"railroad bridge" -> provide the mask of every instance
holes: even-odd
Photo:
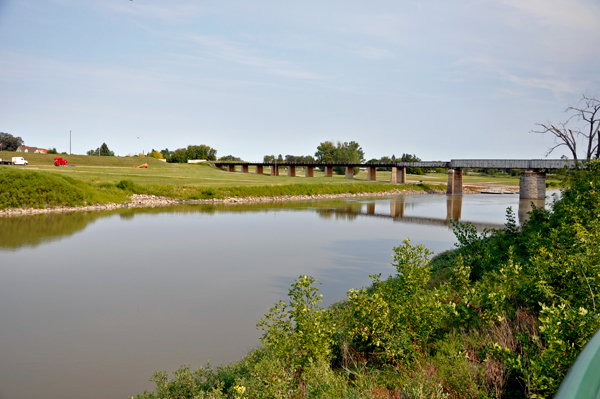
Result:
[[[448,169],[447,195],[463,195],[463,169],[519,169],[524,170],[520,179],[520,199],[544,199],[546,191],[546,174],[548,170],[571,168],[575,167],[575,162],[568,160],[521,160],[499,159],[463,159],[446,161],[395,162],[391,164],[375,163],[303,163],[287,162],[263,163],[216,161],[213,165],[234,173],[236,166],[241,166],[241,173],[249,173],[249,166],[255,166],[255,174],[264,174],[264,168],[269,167],[271,176],[278,176],[280,167],[287,166],[287,176],[295,178],[297,167],[303,167],[305,171],[305,177],[314,177],[314,167],[324,170],[325,177],[333,177],[333,167],[344,167],[346,171],[345,176],[350,179],[354,178],[353,167],[367,168],[367,180],[376,181],[376,170],[381,167],[392,168],[390,184],[403,184],[407,183],[406,174],[406,168],[441,168]]]

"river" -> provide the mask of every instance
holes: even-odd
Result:
[[[463,196],[411,195],[392,197],[357,197],[329,200],[242,205],[193,205],[148,209],[123,209],[101,213],[50,214],[24,217],[0,218],[0,399],[62,398],[127,398],[154,386],[148,381],[154,370],[174,371],[184,363],[196,368],[210,361],[213,366],[234,361],[259,344],[255,323],[278,299],[285,299],[290,284],[301,274],[319,278],[325,305],[344,299],[347,289],[369,285],[369,274],[380,273],[384,277],[395,272],[390,264],[392,249],[408,237],[438,253],[453,247],[455,240],[448,217],[473,222],[479,230],[503,226],[506,210],[510,205],[523,221],[530,201],[520,202],[517,195],[476,194]]]

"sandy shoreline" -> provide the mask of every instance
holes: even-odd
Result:
[[[90,205],[73,207],[63,207],[43,208],[39,209],[33,208],[11,208],[0,210],[0,217],[24,216],[31,215],[55,213],[86,212],[95,212],[126,208],[163,207],[184,204],[240,204],[263,203],[295,201],[304,201],[308,200],[342,198],[377,196],[403,195],[426,194],[445,194],[445,190],[395,190],[371,193],[357,193],[306,195],[267,197],[249,197],[241,198],[235,197],[223,199],[177,200],[172,198],[141,194],[132,194],[129,202]],[[482,191],[491,192],[515,192],[514,187],[503,187],[495,186],[491,187],[471,186],[465,186],[465,194],[478,193]]]

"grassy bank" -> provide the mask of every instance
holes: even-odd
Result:
[[[116,182],[108,181],[86,181],[63,174],[15,167],[0,167],[0,209],[11,208],[42,208],[64,206],[78,206],[86,204],[125,203],[129,194],[146,194],[169,197],[182,200],[216,199],[233,198],[326,195],[365,193],[375,193],[395,190],[404,191],[429,191],[440,187],[425,184],[395,185],[378,182],[346,182],[342,184],[337,182],[325,183],[321,180],[310,184],[281,184],[277,185],[209,187],[159,184],[140,184],[131,179],[124,179]]]
[[[431,184],[419,183],[401,186],[388,184],[389,176],[380,175],[382,180],[368,183],[365,176],[358,176],[353,180],[338,176],[326,179],[322,172],[316,171],[314,178],[278,176],[274,177],[267,174],[247,174],[226,172],[206,164],[168,164],[152,158],[65,156],[74,167],[53,167],[53,154],[25,154],[26,159],[31,163],[27,166],[0,166],[0,177],[5,182],[0,188],[0,209],[27,207],[38,208],[127,201],[127,195],[134,193],[163,196],[183,200],[265,197],[330,194],[373,193],[394,190],[431,190],[437,187]],[[149,169],[135,169],[132,164],[149,163]],[[0,157],[9,159],[15,152],[0,152]]]
[[[600,310],[595,300],[600,294],[600,193],[596,188],[600,181],[600,163],[594,162],[584,171],[573,175],[570,187],[551,210],[537,209],[523,226],[517,226],[513,212],[508,211],[506,229],[479,235],[469,224],[456,227],[457,248],[430,260],[431,253],[425,247],[411,245],[408,240],[393,249],[393,264],[398,272],[386,279],[373,274],[371,288],[349,290],[346,300],[325,309],[320,307],[321,297],[312,277],[300,276],[289,290],[289,301],[279,301],[258,323],[263,346],[236,363],[214,369],[202,368],[193,372],[185,365],[171,377],[165,372],[154,373],[156,391],[137,395],[138,399],[165,398],[552,398],[572,362],[600,325]]]
[[[331,178],[325,178],[322,171],[315,170],[315,178],[305,178],[302,171],[298,171],[298,177],[287,177],[283,166],[280,170],[281,175],[277,177],[269,176],[269,169],[265,167],[264,174],[254,174],[255,169],[251,166],[248,174],[241,174],[239,166],[235,174],[200,164],[168,164],[152,158],[144,157],[99,157],[79,155],[63,155],[74,167],[53,167],[54,154],[22,154],[29,162],[29,169],[34,168],[66,175],[92,183],[116,183],[122,180],[131,180],[140,185],[156,185],[198,187],[264,186],[279,185],[336,183],[341,184],[352,184],[353,180],[345,179],[344,175],[335,175]],[[481,174],[469,173],[464,177],[465,184],[492,185],[496,184],[509,185],[519,185],[519,177],[500,174],[493,176]],[[431,173],[426,175],[407,175],[409,183],[442,184],[447,183],[447,173]],[[377,182],[385,183],[390,181],[391,171],[377,171]],[[356,175],[354,181],[366,182],[368,176],[363,170]],[[561,181],[550,175],[547,181],[552,186],[559,186]],[[16,152],[0,152],[0,158],[10,159]],[[149,163],[149,169],[136,169],[131,166]]]
[[[124,202],[127,194],[135,193],[165,196],[181,200],[187,200],[236,197],[271,197],[301,195],[363,193],[371,193],[395,190],[443,190],[448,176],[440,172],[424,175],[408,175],[409,185],[390,185],[391,171],[377,171],[377,181],[367,181],[366,172],[360,172],[352,179],[346,179],[342,174],[327,178],[322,171],[316,170],[314,178],[305,178],[300,170],[297,177],[286,177],[285,167],[280,168],[280,176],[270,176],[268,167],[263,174],[254,174],[254,167],[250,167],[250,173],[228,172],[203,164],[168,164],[153,158],[141,157],[102,157],[75,155],[63,155],[69,162],[69,167],[53,167],[54,154],[25,154],[5,151],[0,153],[0,158],[9,159],[13,156],[23,155],[29,162],[28,166],[0,166],[0,173],[6,175],[15,171],[15,176],[23,176],[16,171],[37,171],[36,179],[20,179],[17,186],[0,187],[0,194],[4,199],[0,204],[0,209],[8,207],[47,207],[88,203]],[[494,176],[470,174],[464,177],[465,184],[489,185],[518,185],[519,177],[500,175]],[[149,163],[149,169],[132,168],[143,163]],[[560,181],[551,179],[547,182],[552,186],[560,185]],[[43,176],[45,183],[40,182]]]
[[[39,208],[63,206],[77,206],[94,203],[124,202],[127,197],[127,193],[111,184],[92,184],[67,176],[63,176],[56,174],[16,168],[0,167],[0,209],[9,208]]]

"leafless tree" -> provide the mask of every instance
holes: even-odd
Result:
[[[544,124],[536,124],[541,128],[538,130],[532,130],[531,133],[546,134],[554,135],[554,144],[548,150],[545,155],[548,156],[558,147],[565,146],[570,150],[574,160],[578,161],[577,148],[578,141],[582,143],[585,149],[585,159],[600,158],[600,136],[599,132],[600,122],[600,100],[594,96],[583,95],[576,106],[569,106],[565,112],[570,115],[565,122],[554,124],[549,122]]]

